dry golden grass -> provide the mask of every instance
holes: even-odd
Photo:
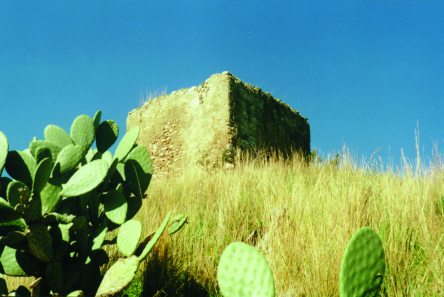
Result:
[[[408,169],[401,175],[389,171],[375,172],[344,162],[338,165],[326,162],[308,165],[296,160],[290,163],[274,161],[268,163],[257,161],[246,162],[232,170],[216,169],[210,172],[188,167],[181,176],[156,178],[151,183],[146,201],[138,216],[143,221],[145,236],[157,228],[165,215],[170,210],[188,215],[188,223],[177,235],[164,235],[145,265],[145,296],[218,296],[216,280],[217,263],[224,248],[232,241],[244,241],[256,246],[269,262],[275,277],[277,296],[338,296],[338,275],[342,256],[348,240],[353,232],[361,226],[373,227],[381,237],[386,254],[387,271],[384,281],[385,296],[444,296],[444,214],[440,199],[444,194],[444,172],[441,166],[419,175]]]
[[[342,256],[348,240],[353,232],[361,226],[373,227],[381,237],[386,254],[387,267],[384,288],[386,296],[444,296],[444,215],[440,199],[444,194],[444,172],[440,169],[435,169],[416,177],[410,169],[402,175],[387,171],[378,173],[358,168],[349,162],[337,166],[326,163],[307,166],[304,162],[295,161],[289,164],[279,161],[265,162],[247,162],[231,171],[217,170],[210,173],[190,168],[180,177],[154,179],[150,185],[148,198],[141,212],[146,229],[153,230],[160,222],[164,214],[171,210],[189,215],[188,224],[179,234],[166,238],[157,246],[156,269],[162,270],[163,280],[153,274],[153,269],[146,274],[146,279],[154,278],[158,296],[193,296],[177,287],[171,292],[170,283],[184,278],[186,282],[191,280],[207,291],[203,296],[217,296],[216,274],[219,257],[226,245],[233,241],[245,241],[256,246],[269,262],[275,277],[277,296],[338,296],[338,276]]]

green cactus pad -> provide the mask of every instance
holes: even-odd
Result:
[[[28,221],[33,221],[40,220],[42,216],[42,210],[40,196],[38,195],[32,195],[30,200],[29,201],[27,209],[25,213],[25,220]]]
[[[187,216],[186,216],[182,214],[176,214],[172,219],[172,221],[168,230],[169,235],[170,234],[173,234],[180,230],[187,220]]]
[[[125,173],[125,165],[122,163],[118,163],[116,167],[117,170],[121,177],[126,180]]]
[[[114,223],[119,225],[124,223],[126,218],[128,206],[125,196],[121,192],[117,190],[113,190],[103,194],[103,201],[105,209],[105,213],[108,219]]]
[[[140,221],[136,220],[129,220],[122,225],[119,229],[117,240],[117,246],[120,252],[125,256],[132,256],[135,251],[138,245],[142,232],[142,225]]]
[[[0,261],[2,269],[4,269],[0,273],[10,276],[27,276],[31,274],[35,263],[30,255],[24,252],[5,246],[1,252]]]
[[[165,229],[169,221],[171,216],[171,212],[168,212],[163,221],[153,236],[147,244],[141,253],[138,258],[140,262],[141,261],[146,257],[157,242]]]
[[[349,242],[342,260],[339,278],[340,297],[378,296],[379,291],[382,284],[385,270],[384,251],[380,238],[371,228],[363,227],[355,232]]]
[[[29,154],[23,151],[9,151],[6,161],[6,169],[9,175],[13,178],[17,180],[21,181],[30,187],[32,187],[33,179],[36,170],[37,164],[34,158]]]
[[[119,132],[119,127],[116,122],[115,122],[111,120],[107,120],[107,121],[102,122],[98,127],[96,131],[96,145],[99,152],[104,152],[114,144],[117,139]]]
[[[100,125],[102,113],[99,109],[95,114],[93,118],[93,123],[95,131],[96,131],[99,125]]]
[[[137,161],[133,160],[126,160],[124,167],[125,174],[125,178],[128,183],[128,185],[132,192],[137,196],[143,198],[148,187],[150,182],[151,176],[150,174],[146,174],[141,166]]]
[[[93,160],[93,156],[94,158],[96,151],[95,153],[95,149],[91,149],[91,147],[87,152],[85,156],[85,158],[87,162],[91,162]]]
[[[223,252],[221,256],[217,272],[217,279],[223,296],[228,297],[237,297],[241,296],[246,297],[275,297],[275,292],[273,275],[265,258],[253,247],[242,242],[235,242],[228,245]]]
[[[42,215],[49,213],[55,210],[56,207],[60,201],[62,197],[60,194],[62,190],[62,187],[58,185],[50,184],[52,183],[47,183],[41,191],[40,193],[40,197],[42,206]]]
[[[95,135],[95,131],[93,119],[92,119],[87,115],[80,115],[76,117],[71,126],[70,135],[75,144],[83,146],[85,153],[89,149],[94,141]]]
[[[127,258],[121,258],[116,261],[108,270],[105,274],[96,294],[96,297],[112,296],[122,290],[131,282],[135,275],[139,265],[139,261],[137,257],[133,256]]]
[[[57,157],[54,167],[53,171],[53,175],[62,175],[77,167],[84,155],[84,151],[83,146],[70,144],[64,147],[60,152]]]
[[[12,231],[24,231],[26,227],[25,220],[21,216],[14,208],[10,206],[8,202],[2,198],[0,198],[0,236],[5,235],[3,234]]]
[[[58,146],[52,143],[47,141],[38,140],[34,140],[30,142],[29,148],[32,156],[37,160],[42,157],[38,155],[42,153],[44,149],[45,153],[46,157],[47,156],[47,152],[46,152],[48,149],[51,153],[51,157],[54,161],[57,157],[57,156],[61,150]]]
[[[136,146],[128,155],[126,159],[127,160],[134,160],[138,162],[141,166],[146,174],[152,174],[152,161],[148,151],[146,147],[137,145]]]
[[[48,181],[49,178],[51,174],[53,164],[50,158],[45,158],[38,164],[33,181],[33,184],[32,189],[33,193],[39,193],[44,187]]]
[[[74,223],[70,223],[66,224],[61,223],[57,225],[60,230],[61,240],[66,242],[69,243],[70,239],[70,235],[69,231],[73,224]]]
[[[69,134],[62,128],[56,125],[49,125],[44,129],[44,134],[46,141],[50,142],[62,149],[63,148],[68,145],[73,143],[73,142]]]
[[[108,170],[108,163],[104,160],[98,159],[91,162],[83,166],[77,171],[73,175],[63,187],[61,195],[67,197],[73,197],[82,195],[87,193],[95,189],[105,178],[107,174]]]
[[[6,160],[8,153],[9,147],[7,138],[4,133],[0,131],[0,176],[1,176]]]
[[[93,244],[91,250],[96,250],[100,249],[104,241],[106,235],[108,231],[108,227],[107,227],[105,222],[104,222],[98,226],[94,232],[93,237]]]
[[[107,151],[105,151],[102,155],[102,159],[107,161],[110,167],[111,167],[112,163],[113,165],[114,159],[111,152]]]
[[[45,147],[41,146],[43,147],[38,147],[35,152],[35,157],[34,157],[38,164],[39,163],[43,160],[43,159],[48,158],[52,159],[52,154],[49,148]]]
[[[137,126],[135,127],[134,127],[129,131],[125,134],[119,143],[115,151],[114,157],[118,159],[119,161],[123,161],[133,148],[135,144],[139,134],[139,127]]]
[[[37,224],[32,226],[31,226],[29,231],[27,232],[26,237],[27,242],[30,253],[39,260],[43,262],[50,262],[53,256],[52,238],[45,224]]]
[[[23,203],[23,202],[28,200],[31,194],[31,192],[29,188],[23,183],[19,181],[15,180],[8,184],[7,191],[7,198],[9,203],[11,207],[15,207],[18,203]]]

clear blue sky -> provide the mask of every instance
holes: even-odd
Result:
[[[68,129],[74,117],[82,113],[93,115],[96,110],[102,110],[105,119],[115,119],[124,130],[127,113],[138,106],[146,94],[163,90],[171,91],[200,84],[211,74],[228,70],[241,79],[260,87],[294,107],[310,120],[313,147],[325,154],[339,151],[345,143],[356,156],[369,156],[379,148],[377,155],[385,159],[389,156],[398,161],[402,147],[409,158],[414,158],[414,131],[418,122],[421,135],[421,148],[426,156],[431,156],[433,142],[444,147],[444,1],[377,0],[277,1],[166,1],[35,1],[1,0],[0,5],[0,129],[8,136],[12,149],[24,149],[33,136],[42,137],[45,125],[53,123]]]

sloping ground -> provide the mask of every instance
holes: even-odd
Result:
[[[350,166],[310,165],[296,162],[292,164],[274,163],[266,165],[256,164],[245,164],[230,171],[218,170],[212,174],[188,169],[186,174],[178,178],[161,178],[153,180],[148,192],[148,200],[141,213],[147,226],[156,226],[168,210],[189,215],[188,223],[183,230],[173,236],[165,236],[148,268],[147,278],[151,295],[168,296],[217,296],[216,274],[217,264],[224,248],[232,241],[244,241],[256,246],[270,263],[276,282],[276,296],[338,296],[338,279],[340,264],[347,242],[354,231],[363,226],[371,226],[381,238],[385,252],[387,265],[383,288],[386,296],[444,296],[444,240],[444,210],[440,200],[444,193],[444,172],[440,170],[420,178],[408,173],[403,176],[389,172],[377,174]]]

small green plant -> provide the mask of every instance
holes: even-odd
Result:
[[[167,226],[170,216],[169,212],[159,228],[145,246],[141,246],[142,224],[133,218],[140,208],[151,179],[152,171],[151,159],[147,150],[136,143],[140,128],[136,127],[127,132],[117,146],[114,156],[108,150],[118,138],[119,126],[112,120],[101,121],[101,112],[97,112],[93,118],[82,114],[73,121],[69,134],[59,126],[49,124],[44,131],[45,140],[31,140],[27,151],[9,150],[7,137],[0,131],[0,295],[8,295],[8,290],[1,274],[12,276],[34,276],[36,280],[31,289],[34,296],[78,296],[87,295],[108,296],[123,290],[134,277],[141,261],[147,256]],[[121,256],[102,277],[100,268],[110,262],[103,246],[116,241]],[[23,296],[32,294],[25,288],[20,286],[14,294]],[[11,178],[1,176],[4,167]],[[95,141],[96,148],[91,147]],[[136,250],[141,252],[135,256]]]
[[[363,227],[355,232],[349,241],[344,255],[342,261],[339,279],[339,289],[341,297],[375,297],[379,295],[384,275],[385,267],[384,252],[380,238],[373,230],[367,227]],[[247,244],[240,242],[235,242],[228,245],[222,253],[218,267],[217,274],[217,279],[222,295],[226,297],[235,297],[239,296],[250,297],[275,297],[275,292],[273,275],[269,266],[265,258],[253,247]]]

